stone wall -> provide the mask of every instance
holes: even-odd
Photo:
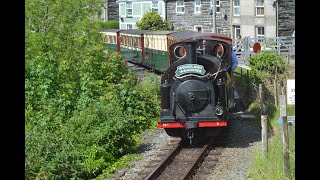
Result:
[[[279,36],[291,36],[293,33],[295,29],[295,0],[278,0],[278,23],[279,27],[278,28],[278,32]]]
[[[194,27],[195,25],[200,26],[202,26],[202,31],[205,32],[212,32],[213,24],[213,16],[211,13],[210,0],[202,0],[201,11],[202,12],[198,14],[194,13],[195,9],[194,0],[185,0],[185,13],[181,14],[176,13],[176,1],[174,0],[167,0],[166,7],[167,15],[167,19],[172,25],[173,23],[174,30],[189,30],[194,31]]]
[[[231,27],[230,22],[231,18],[230,11],[230,0],[220,0],[220,13],[216,13],[216,25],[217,29],[216,33],[222,34],[225,35],[231,34]],[[227,19],[225,19],[225,14],[226,16]]]
[[[119,4],[115,1],[117,0],[108,0],[108,20],[119,20]]]

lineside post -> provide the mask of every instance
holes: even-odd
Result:
[[[267,158],[268,143],[267,134],[267,115],[261,115],[261,125],[262,129],[261,133],[262,139],[262,154],[264,158]]]
[[[263,97],[263,95],[262,84],[259,84],[259,94],[260,100],[261,116],[261,123],[262,131],[261,129],[262,145],[262,153],[264,158],[267,158],[268,141],[267,138],[267,115],[264,115]]]
[[[274,90],[274,94],[275,100],[274,98],[275,102],[275,106],[277,106],[277,80],[275,79],[273,80]]]
[[[263,108],[263,97],[262,88],[262,84],[259,84],[259,94],[260,102],[261,116],[264,112],[263,111],[264,106]]]
[[[289,144],[288,129],[288,125],[286,111],[286,96],[284,95],[280,95],[280,114],[282,118],[282,131],[283,137],[282,135],[283,145],[283,167],[284,173],[286,177],[289,177]]]

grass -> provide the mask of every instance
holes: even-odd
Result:
[[[262,153],[260,147],[255,150],[253,160],[251,166],[247,175],[249,179],[258,180],[262,179],[267,180],[295,180],[295,130],[294,126],[288,126],[291,127],[291,131],[289,139],[289,171],[290,177],[285,177],[283,169],[283,152],[282,139],[281,126],[277,125],[277,121],[280,115],[279,107],[274,108],[267,108],[268,119],[269,123],[268,126],[274,131],[274,136],[268,140],[268,151],[267,158],[263,158]],[[291,105],[292,106],[287,106],[287,116],[293,116],[295,113],[295,106]]]
[[[294,128],[292,128],[291,135],[289,141],[289,172],[290,176],[288,177],[284,176],[283,165],[282,139],[281,134],[282,133],[278,133],[269,140],[268,145],[268,153],[267,158],[263,158],[262,153],[260,148],[255,150],[255,157],[253,161],[250,169],[248,173],[248,179],[259,180],[263,179],[266,180],[291,180],[295,179],[295,135]]]

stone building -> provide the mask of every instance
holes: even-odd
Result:
[[[213,9],[215,13],[215,24],[216,32],[219,34],[227,35],[230,34],[231,36],[231,28],[230,23],[231,18],[230,13],[230,0],[216,0],[215,3],[216,8],[214,9]],[[213,1],[212,1],[213,3],[215,2]]]
[[[103,19],[104,22],[111,20],[119,20],[119,5],[117,1],[115,0],[105,0],[103,10],[102,8],[102,13],[98,16]]]
[[[172,26],[172,30],[188,30],[204,32],[213,32],[226,35],[229,34],[235,39],[238,35],[256,38],[267,38],[279,36],[291,36],[295,28],[295,0],[117,0],[108,0],[106,9],[101,16],[104,16],[106,20],[113,20],[118,19],[120,29],[137,29],[135,23],[141,19],[144,13],[152,9],[157,10],[163,19],[168,20]]]
[[[281,36],[292,36],[293,33],[294,35],[295,27],[295,0],[277,0],[278,2],[278,35]]]
[[[212,32],[213,30],[213,17],[211,7],[212,9],[212,4],[210,0],[167,0],[166,3],[165,10],[166,8],[166,18],[173,26],[173,30],[187,30],[203,32]]]
[[[263,38],[276,37],[276,9],[273,5],[274,0],[232,0],[232,4],[230,9],[232,18],[231,25],[233,37],[237,37],[240,33],[242,37],[247,36],[257,38]]]

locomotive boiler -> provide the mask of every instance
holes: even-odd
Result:
[[[190,144],[197,142],[206,137],[212,136],[217,130],[227,126],[230,112],[233,107],[233,91],[231,75],[231,40],[227,38],[206,38],[201,37],[172,44],[169,48],[169,58],[170,65],[161,78],[161,84],[160,88],[161,98],[161,117],[158,123],[158,128],[164,128],[166,132],[169,136],[180,137],[185,140],[188,140]]]

